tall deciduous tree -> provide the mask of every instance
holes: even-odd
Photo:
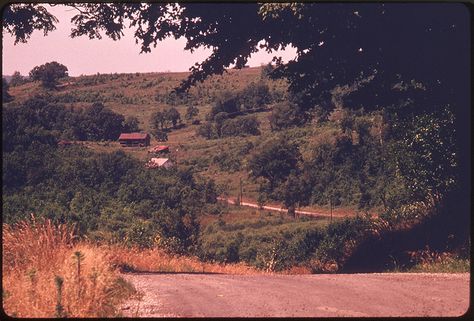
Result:
[[[132,116],[128,116],[127,118],[126,116],[123,126],[123,131],[129,133],[133,132],[137,132],[140,130],[139,127],[139,121],[137,117]]]
[[[158,130],[163,130],[166,120],[165,113],[161,111],[156,111],[158,112],[153,113],[150,120],[150,125],[153,129]]]
[[[180,114],[176,108],[173,107],[165,111],[165,119],[171,123],[173,124],[171,125],[175,128],[178,123],[181,119],[181,118]]]
[[[37,66],[32,69],[29,74],[31,79],[35,81],[41,81],[44,88],[52,89],[56,88],[59,79],[68,76],[68,71],[67,67],[57,62],[53,61],[54,62],[47,63],[43,65]]]
[[[185,118],[188,120],[191,120],[199,114],[199,109],[196,107],[192,105],[189,105],[186,110]]]
[[[254,152],[249,161],[248,167],[253,177],[262,177],[268,180],[272,188],[286,179],[291,172],[296,169],[298,161],[301,156],[296,145],[292,145],[282,138],[262,144],[262,148]]]
[[[12,87],[21,85],[27,82],[27,80],[21,75],[19,71],[15,71],[12,76],[10,80],[9,85],[12,86]]]

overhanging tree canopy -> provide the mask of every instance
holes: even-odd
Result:
[[[235,63],[237,67],[243,67],[252,53],[262,49],[270,51],[290,45],[297,48],[297,57],[287,64],[280,64],[273,75],[286,77],[290,83],[290,90],[307,94],[306,104],[316,104],[326,100],[331,90],[337,85],[346,85],[371,76],[376,77],[354,95],[347,104],[355,107],[364,102],[364,108],[375,108],[396,100],[402,92],[439,102],[453,102],[461,89],[465,90],[468,75],[465,64],[469,60],[468,9],[458,4],[334,4],[330,3],[276,4],[243,3],[203,4],[193,3],[171,4],[116,3],[112,4],[67,4],[77,9],[78,13],[72,19],[73,24],[72,37],[86,35],[91,38],[101,38],[103,34],[115,40],[122,38],[124,28],[129,27],[135,29],[135,38],[142,52],[148,52],[166,37],[184,37],[187,41],[185,49],[192,51],[201,47],[212,49],[212,53],[206,60],[191,67],[192,74],[182,83],[180,89],[184,90],[211,74],[224,72],[225,68]],[[5,7],[3,23],[5,30],[15,36],[17,41],[26,41],[35,29],[43,30],[45,34],[53,29],[58,20],[41,5],[14,5]],[[396,83],[400,84],[394,92],[391,87]]]

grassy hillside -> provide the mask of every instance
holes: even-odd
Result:
[[[109,108],[125,116],[134,116],[139,119],[141,128],[148,132],[149,128],[149,119],[152,113],[158,110],[172,106],[176,107],[183,116],[187,103],[171,97],[171,93],[176,86],[187,77],[188,73],[182,72],[180,73],[146,73],[124,74],[102,74],[74,77],[63,80],[58,89],[54,91],[49,91],[58,101],[74,108],[85,107],[94,102],[102,102]],[[261,78],[261,68],[247,68],[240,70],[229,70],[223,75],[212,76],[204,82],[190,89],[188,102],[200,108],[199,118],[203,119],[211,104],[217,96],[226,91],[240,91],[252,82],[258,82]],[[28,83],[10,89],[10,93],[18,104],[36,94],[46,92],[38,83]],[[267,81],[271,91],[286,91],[286,84],[282,81]]]
[[[10,93],[14,98],[13,104],[19,104],[37,94],[51,94],[51,100],[64,104],[68,108],[86,108],[95,102],[102,102],[105,106],[122,115],[138,117],[140,129],[150,133],[150,118],[154,112],[175,106],[186,126],[169,132],[166,144],[170,146],[171,153],[170,157],[181,166],[192,167],[197,172],[205,177],[214,179],[230,197],[237,197],[242,178],[244,198],[256,201],[258,184],[248,176],[246,166],[249,155],[253,149],[265,145],[266,141],[275,137],[275,133],[270,130],[269,110],[254,114],[260,123],[261,136],[229,137],[207,140],[195,133],[199,126],[183,120],[188,105],[198,106],[199,112],[197,118],[203,123],[213,104],[217,98],[228,92],[234,93],[242,90],[252,83],[263,82],[269,86],[270,94],[285,99],[287,87],[285,80],[272,81],[262,76],[262,68],[255,67],[238,70],[229,69],[227,73],[213,76],[190,89],[188,97],[183,99],[175,96],[172,91],[181,81],[187,77],[188,73],[146,73],[124,74],[102,74],[74,77],[62,80],[57,90],[44,90],[38,82],[10,88]],[[310,125],[300,128],[294,128],[283,131],[283,135],[293,142],[299,144],[303,156],[309,153],[313,147],[339,129],[336,123],[332,122],[315,126]],[[122,148],[118,142],[93,142],[89,141],[80,143],[96,152],[109,152],[121,150],[144,162],[153,157],[147,153],[148,148]],[[335,209],[346,215],[355,215],[355,207]],[[308,209],[328,210],[320,207],[312,206]],[[153,136],[151,146],[159,143]]]
[[[5,196],[4,211],[10,219],[33,212],[50,218],[76,222],[90,239],[139,245],[153,249],[156,244],[170,251],[182,251],[181,240],[189,253],[203,260],[224,263],[243,262],[267,271],[289,271],[295,267],[314,272],[338,270],[343,266],[355,247],[369,235],[409,222],[410,214],[416,218],[428,211],[422,208],[412,215],[408,206],[397,208],[398,204],[412,201],[401,178],[385,160],[401,147],[396,141],[383,141],[384,122],[382,115],[361,110],[351,111],[339,107],[330,113],[319,116],[318,106],[312,108],[312,120],[275,127],[275,116],[279,111],[283,121],[296,108],[287,96],[285,82],[262,78],[261,68],[248,68],[213,77],[191,89],[187,96],[178,96],[172,91],[188,73],[115,74],[72,77],[63,80],[56,90],[45,91],[38,83],[28,83],[9,89],[14,101],[7,104],[11,121],[6,131],[11,147],[3,156],[9,185]],[[80,138],[96,140],[78,142],[82,147],[58,148],[54,140],[48,148],[48,135],[59,135],[68,118],[52,117],[65,111],[54,103],[63,104],[70,116],[75,109],[89,108],[93,103],[101,103],[117,114],[137,117],[140,129],[151,133],[150,118],[155,112],[175,107],[181,115],[182,124],[168,130],[169,157],[177,164],[178,171],[147,170],[142,166],[152,155],[147,152],[148,147],[122,148],[117,141],[106,141],[104,137]],[[266,203],[278,207],[289,198],[299,199],[292,204],[310,204],[303,209],[335,214],[333,223],[325,219],[294,218],[289,215],[215,203],[218,194],[236,200],[242,183],[243,201]],[[272,177],[258,174],[253,179],[251,170],[268,169],[293,157],[298,165],[287,170],[284,181],[275,181],[274,190],[268,191],[268,183]],[[258,131],[239,136],[241,128],[231,122],[244,120],[254,117],[259,121]],[[252,105],[258,97],[258,86],[248,87],[252,84],[267,84],[270,101]],[[152,269],[151,262],[137,258],[123,264],[133,269]],[[198,107],[200,125],[184,119],[188,106]],[[226,114],[220,128],[235,126],[232,135],[217,133],[218,115]],[[210,124],[215,132],[205,138],[197,133],[202,124]],[[36,109],[39,100],[21,104],[40,93],[50,105]],[[31,139],[45,143],[44,150],[33,144],[17,148]],[[269,151],[273,152],[255,167],[251,163]],[[79,124],[88,124],[101,117],[91,117]],[[158,223],[164,238],[156,240]],[[361,211],[380,215],[376,218],[362,215]],[[394,211],[386,212],[386,205],[393,207]],[[239,105],[235,116],[235,100]],[[401,148],[397,155],[406,155]],[[159,143],[153,137],[152,145]]]
[[[140,128],[145,131],[150,132],[150,117],[156,111],[171,107],[175,107],[180,113],[183,120],[187,105],[192,104],[200,109],[197,118],[203,121],[216,97],[227,91],[234,92],[241,90],[251,83],[262,81],[261,74],[261,68],[248,68],[240,70],[229,70],[223,75],[217,75],[194,87],[189,92],[190,98],[184,102],[177,99],[166,99],[172,96],[173,90],[189,73],[147,73],[125,74],[111,74],[71,77],[63,81],[56,91],[47,91],[41,87],[39,83],[29,83],[16,87],[12,87],[10,91],[15,103],[21,103],[36,94],[50,93],[54,100],[62,103],[67,107],[77,108],[90,106],[94,102],[103,102],[105,106],[125,116],[133,116],[138,118]],[[222,152],[228,152],[240,145],[244,145],[249,142],[255,143],[261,138],[255,136],[244,138],[226,138],[215,140],[206,140],[196,134],[197,125],[187,124],[183,129],[174,130],[168,134],[168,144],[172,152],[172,156],[179,164],[194,165],[206,176],[215,178],[220,183],[229,183],[230,193],[235,193],[237,187],[234,183],[238,177],[243,177],[246,181],[246,173],[239,169],[223,175],[221,170],[212,162],[213,156]],[[140,160],[145,161],[151,157],[147,152],[147,148],[136,148],[124,149],[116,142],[83,142],[82,144],[96,151],[107,152],[118,150],[124,150]],[[282,81],[272,81],[264,79],[270,88],[270,92],[286,93],[286,84]],[[264,135],[270,131],[268,117],[271,112],[262,112],[256,116],[261,123],[260,129]],[[247,181],[245,190],[254,196],[255,186]],[[158,143],[153,136],[151,145]]]

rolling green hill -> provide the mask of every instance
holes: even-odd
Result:
[[[3,104],[9,115],[20,114],[18,123],[6,130],[15,145],[4,156],[7,160],[4,170],[11,184],[6,205],[12,218],[25,207],[26,199],[37,199],[22,215],[38,209],[60,218],[79,222],[90,237],[102,240],[131,240],[139,244],[149,244],[154,232],[151,217],[158,221],[167,215],[175,215],[173,211],[158,212],[161,198],[177,207],[193,205],[192,212],[202,229],[185,217],[181,222],[197,228],[188,231],[193,237],[182,238],[193,246],[193,253],[204,259],[225,262],[245,261],[262,268],[274,260],[275,252],[281,256],[281,269],[305,262],[315,271],[325,271],[334,259],[342,265],[353,250],[352,246],[382,227],[369,225],[380,219],[383,224],[415,224],[420,216],[430,212],[409,193],[408,181],[400,175],[398,166],[411,166],[417,154],[408,154],[406,142],[418,137],[440,137],[440,130],[450,126],[449,114],[436,116],[442,126],[429,127],[430,119],[415,119],[404,124],[412,131],[403,132],[402,140],[384,137],[386,123],[382,113],[342,109],[343,100],[332,100],[334,110],[328,113],[313,105],[308,112],[296,112],[298,106],[287,96],[287,83],[262,77],[262,68],[246,68],[215,76],[192,88],[187,95],[178,95],[172,91],[186,77],[187,73],[112,74],[71,77],[62,80],[57,89],[49,91],[32,82],[9,88],[13,101]],[[181,114],[182,124],[167,128],[168,141],[159,143],[153,136],[151,146],[158,143],[170,146],[170,157],[182,172],[174,171],[170,175],[176,182],[160,171],[148,172],[143,166],[153,155],[148,153],[148,147],[123,148],[117,141],[97,140],[107,138],[94,136],[95,141],[81,141],[82,148],[67,150],[57,147],[54,140],[43,152],[57,158],[46,162],[38,154],[37,146],[33,144],[24,151],[20,145],[32,138],[39,141],[51,135],[60,138],[69,119],[59,117],[62,104],[71,115],[77,109],[86,109],[99,102],[115,113],[138,118],[140,130],[152,132],[150,121],[153,113],[174,107]],[[299,218],[240,207],[235,208],[216,202],[216,195],[239,198],[241,186],[244,201],[324,212],[332,211],[340,218],[330,224],[327,219]],[[57,184],[49,175],[56,175],[65,182],[72,178],[98,190],[69,191],[62,194],[42,195],[48,192],[42,183]],[[249,106],[255,101],[242,94],[250,87],[250,98],[258,97],[256,88],[262,83],[268,86],[268,100],[262,105]],[[258,132],[240,134],[237,124],[253,117],[258,121]],[[283,120],[297,113],[305,120],[275,128],[275,116],[279,111]],[[200,125],[184,118],[188,106],[198,107]],[[204,138],[201,131],[203,124],[216,127],[220,120],[221,132]],[[39,100],[27,101],[40,94],[51,109],[35,109]],[[184,202],[175,202],[177,181],[181,184]],[[19,190],[15,189],[17,177],[28,183]],[[223,127],[235,125],[231,135],[223,135]],[[92,183],[103,174],[108,178],[98,186]],[[129,174],[117,175],[109,162],[116,163],[118,170]],[[83,118],[82,124],[94,123],[95,118]],[[384,251],[380,260],[384,265],[388,257]],[[44,167],[42,176],[35,173],[40,166]],[[124,181],[118,191],[116,179]],[[212,194],[213,202],[208,201],[207,191]],[[42,201],[53,202],[44,209]],[[40,110],[46,115],[29,115]],[[422,148],[431,148],[436,144],[429,143]],[[217,245],[216,237],[226,240]],[[202,202],[205,206],[194,204],[191,200]],[[104,231],[99,222],[108,223]],[[97,199],[95,193],[100,193],[104,199]],[[115,205],[117,197],[123,202]],[[262,168],[267,172],[254,173]],[[39,195],[30,196],[33,190]]]
[[[218,75],[211,77],[204,82],[190,89],[187,101],[175,97],[171,94],[174,88],[187,77],[188,73],[181,72],[177,73],[146,73],[124,74],[102,74],[72,77],[63,80],[57,90],[48,92],[59,102],[63,103],[68,107],[86,107],[95,102],[102,102],[107,107],[125,116],[134,116],[138,118],[142,129],[149,130],[149,118],[153,112],[167,107],[174,106],[184,115],[184,110],[188,103],[192,104],[200,108],[200,118],[204,119],[204,115],[216,97],[226,91],[234,92],[241,90],[252,82],[264,81],[268,84],[272,93],[278,92],[286,93],[286,85],[284,81],[272,81],[261,78],[261,68],[257,67],[238,70],[229,70],[223,75]],[[37,82],[10,88],[10,92],[16,103],[20,103],[36,94],[46,93]]]
[[[95,102],[101,102],[113,111],[126,116],[138,117],[140,129],[150,132],[150,117],[156,111],[174,107],[179,111],[183,120],[187,105],[197,106],[199,110],[198,119],[203,122],[214,101],[225,92],[236,92],[242,90],[251,83],[263,82],[267,84],[272,95],[276,95],[283,99],[286,94],[286,83],[280,80],[274,81],[263,77],[260,67],[237,70],[232,69],[223,75],[215,75],[190,90],[187,98],[181,99],[173,95],[173,90],[189,73],[146,73],[124,74],[102,74],[64,78],[56,90],[44,90],[37,81],[10,88],[10,93],[14,98],[13,104],[19,104],[37,94],[50,94],[52,100],[62,104],[68,108],[86,108]],[[217,183],[228,184],[231,194],[235,195],[238,187],[238,177],[247,180],[246,173],[239,164],[229,171],[223,171],[212,161],[215,154],[230,153],[250,142],[254,144],[262,139],[261,137],[251,136],[243,138],[232,137],[213,140],[207,140],[195,134],[198,126],[187,122],[185,127],[169,132],[167,143],[172,151],[171,155],[180,165],[194,166],[204,175],[216,179]],[[108,152],[122,149],[144,162],[151,157],[146,148],[123,148],[116,142],[82,142],[85,146],[100,152]],[[257,118],[261,122],[260,129],[263,136],[270,131],[268,118],[270,111],[257,113]],[[247,182],[245,189],[255,199],[255,184]],[[232,155],[239,160],[246,155]],[[153,136],[151,145],[158,143]]]

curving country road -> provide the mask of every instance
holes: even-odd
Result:
[[[428,274],[424,273],[342,274],[307,275],[234,275],[212,274],[170,274],[137,273],[124,275],[144,296],[139,300],[129,300],[122,308],[123,316],[148,317],[361,317],[414,316],[459,316],[465,313],[469,306],[469,274]]]
[[[270,206],[264,205],[265,206],[260,206],[257,204],[244,201],[243,201],[238,205],[240,206],[244,206],[259,209],[261,209],[286,213],[289,212],[287,211],[289,210],[282,207]],[[318,212],[305,211],[299,210],[295,210],[296,215],[301,215],[319,217],[323,216],[324,217],[338,216],[340,215],[334,214],[332,215],[330,214]],[[225,202],[232,205],[237,205],[235,201],[227,198],[221,197],[217,197],[217,200]]]

